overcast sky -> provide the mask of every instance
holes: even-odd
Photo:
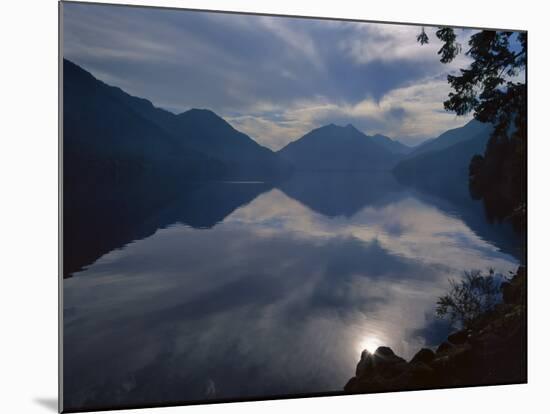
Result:
[[[64,3],[64,56],[81,66],[106,83],[120,87],[131,94],[148,99],[156,106],[178,113],[194,108],[209,108],[263,145],[276,150],[314,128],[331,123],[344,125],[350,123],[368,134],[381,133],[409,144],[414,144],[466,123],[470,119],[445,112],[442,104],[450,90],[446,80],[446,75],[468,65],[469,59],[462,54],[450,65],[439,63],[437,52],[441,45],[431,28],[426,29],[432,42],[421,47],[415,40],[421,28],[412,26],[212,13],[158,9]],[[471,32],[459,30],[458,34],[465,47]]]

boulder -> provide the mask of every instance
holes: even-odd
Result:
[[[437,354],[446,352],[451,349],[452,349],[454,345],[447,341],[443,342],[442,342],[438,347],[436,351]]]
[[[369,392],[423,389],[435,387],[451,387],[473,385],[507,383],[523,383],[527,381],[526,370],[527,365],[526,356],[526,273],[524,268],[520,268],[514,278],[504,284],[502,288],[504,302],[474,320],[467,329],[456,332],[448,336],[447,340],[440,344],[435,353],[427,348],[419,350],[408,363],[397,355],[388,347],[380,347],[373,353],[363,352],[356,371],[357,376],[348,381],[345,388],[349,392]]]
[[[406,361],[402,358],[398,356],[388,347],[379,347],[373,355],[373,368],[377,375],[387,378],[398,374],[403,372],[406,368]]]
[[[415,387],[422,388],[432,386],[434,385],[435,374],[435,370],[426,363],[418,361],[414,363],[412,361],[409,364],[403,387]],[[432,355],[435,356],[435,355],[432,351]]]
[[[411,358],[410,364],[414,364],[418,363],[429,364],[432,362],[435,357],[435,353],[430,349],[426,348],[422,348],[421,350],[416,353],[412,359]]]
[[[357,377],[361,377],[367,375],[372,371],[373,365],[373,356],[369,351],[365,350],[361,353],[361,357],[356,367],[356,375]]]
[[[377,348],[374,355],[386,357],[392,357],[396,355],[390,347],[382,346],[381,346]]]
[[[390,365],[406,362],[404,359],[396,355],[391,348],[387,347],[379,347],[372,356],[374,357],[373,362],[374,364],[379,366]]]
[[[372,384],[369,387],[373,388],[375,383],[378,386],[389,378],[394,377],[404,372],[407,368],[407,364],[405,360],[397,355],[388,347],[380,347],[373,353],[371,353],[366,350],[362,352],[360,360],[356,367],[356,378],[364,384],[361,386],[366,386],[365,380]],[[347,388],[353,388],[352,384]]]
[[[467,330],[463,330],[454,333],[448,336],[447,341],[452,344],[455,345],[459,345],[463,344],[467,341],[468,337],[468,332]]]

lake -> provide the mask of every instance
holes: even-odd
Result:
[[[64,381],[65,409],[154,404],[215,399],[232,399],[340,391],[354,372],[362,349],[386,345],[407,359],[424,346],[436,346],[450,331],[448,324],[434,317],[436,299],[448,289],[448,278],[459,278],[464,270],[493,268],[498,272],[515,271],[520,261],[519,240],[508,226],[486,222],[483,206],[462,192],[430,193],[401,185],[387,173],[303,173],[277,184],[254,182],[215,182],[199,184],[184,192],[181,198],[151,210],[133,226],[147,228],[117,235],[116,248],[89,256],[100,257],[64,279]]]

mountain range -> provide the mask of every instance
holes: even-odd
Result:
[[[448,130],[437,137],[432,139],[429,139],[412,149],[412,151],[408,154],[408,158],[414,157],[425,153],[437,151],[445,149],[462,142],[478,137],[487,137],[492,130],[491,125],[482,123],[476,120],[472,120],[463,126]]]
[[[449,130],[438,137],[416,148],[395,166],[393,173],[403,182],[420,184],[424,187],[430,185],[448,185],[452,181],[459,182],[463,185],[467,185],[469,164],[473,156],[477,154],[483,154],[492,130],[491,125],[472,120],[462,127]]]
[[[390,169],[402,158],[404,145],[380,135],[373,137],[369,137],[350,124],[344,127],[331,124],[313,130],[297,140],[290,143],[277,152],[281,157],[288,161],[298,170],[317,171],[377,171]]]
[[[83,183],[98,183],[116,177],[118,181],[140,176],[192,181],[198,179],[227,178],[274,180],[289,174],[294,170],[305,171],[394,171],[396,175],[408,180],[425,176],[432,172],[465,176],[471,156],[483,152],[492,127],[474,120],[461,127],[450,130],[413,148],[380,134],[368,136],[350,124],[346,126],[328,125],[313,130],[276,152],[258,144],[255,140],[234,128],[221,117],[206,109],[192,109],[177,115],[156,107],[148,100],[130,95],[119,88],[107,85],[74,63],[63,60],[64,137],[63,141],[66,184],[81,187]]]
[[[63,208],[64,276],[99,257],[105,250],[119,246],[128,240],[148,234],[159,224],[178,220],[197,227],[211,226],[237,206],[247,203],[260,191],[266,191],[275,185],[288,195],[328,216],[352,215],[366,203],[374,203],[379,196],[374,184],[353,192],[346,191],[361,184],[353,184],[353,176],[337,179],[329,174],[321,175],[313,172],[362,171],[387,189],[397,184],[383,174],[390,170],[400,182],[438,195],[458,205],[470,202],[468,194],[468,166],[473,155],[483,153],[491,131],[491,127],[473,120],[460,128],[450,130],[413,148],[380,134],[368,136],[351,125],[341,126],[331,124],[313,130],[276,152],[260,145],[249,136],[237,130],[215,113],[206,109],[192,109],[177,115],[156,107],[148,100],[132,96],[120,89],[106,84],[72,62],[63,60]],[[265,182],[239,190],[205,191],[211,187],[199,181],[220,181],[233,179]],[[302,171],[291,180],[287,179],[294,171]],[[178,208],[165,210],[168,204]],[[346,203],[337,203],[344,198]]]
[[[413,148],[402,143],[397,140],[388,137],[380,134],[375,134],[370,138],[375,142],[380,145],[381,145],[391,152],[395,154],[399,154],[404,155],[409,154],[413,149]]]

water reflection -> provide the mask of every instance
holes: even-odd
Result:
[[[90,264],[103,255],[132,241],[150,236],[159,229],[177,223],[183,223],[195,228],[212,228],[238,207],[247,204],[258,195],[272,188],[270,183],[245,181],[247,182],[220,182],[184,183],[159,187],[157,183],[125,183],[118,185],[87,187],[83,194],[70,194],[64,198],[64,277],[69,277],[75,272]]]
[[[449,328],[432,319],[435,298],[447,288],[447,279],[467,268],[493,268],[503,272],[515,269],[518,260],[500,249],[498,245],[472,229],[457,209],[449,211],[384,176],[327,176],[302,176],[259,194],[239,207],[223,209],[228,215],[215,226],[191,226],[182,220],[106,254],[73,278],[64,280],[65,408],[147,404],[216,398],[239,398],[340,390],[353,373],[361,349],[386,344],[399,354],[407,357]],[[226,196],[253,184],[225,183],[224,194],[213,198],[222,206]],[[205,214],[186,205],[186,217]],[[174,213],[184,207],[175,205]]]

